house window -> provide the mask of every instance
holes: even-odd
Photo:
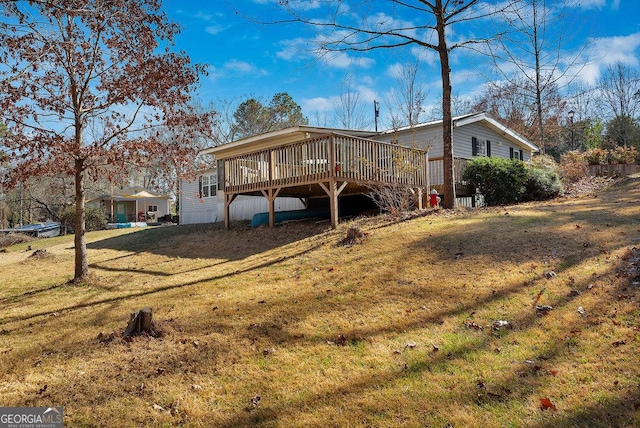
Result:
[[[156,205],[149,205],[148,208],[147,212],[157,212],[158,210],[158,206]]]
[[[488,140],[480,140],[475,137],[472,137],[472,156],[482,156],[491,157],[491,142]]]
[[[523,152],[522,150],[514,149],[512,146],[510,149],[510,159],[520,160],[523,161]]]
[[[200,177],[199,184],[200,189],[199,190],[200,196],[203,198],[216,196],[217,190],[217,175],[212,174],[210,175],[204,175]]]

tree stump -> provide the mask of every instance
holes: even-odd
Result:
[[[131,313],[129,323],[127,327],[122,336],[125,337],[129,337],[142,334],[144,333],[148,334],[152,334],[152,310],[149,306],[140,310]]]
[[[366,234],[356,227],[352,227],[347,230],[346,237],[341,241],[342,245],[349,246],[360,243],[365,238]]]

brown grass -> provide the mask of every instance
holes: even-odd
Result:
[[[72,236],[29,242],[33,250],[46,249],[48,258],[30,258],[25,244],[13,246],[0,255],[0,404],[4,406],[64,406],[66,426],[342,426],[600,427],[640,425],[640,373],[638,369],[640,305],[640,181],[631,179],[600,195],[471,211],[440,211],[397,223],[383,218],[352,220],[331,231],[326,223],[301,222],[270,229],[238,226],[228,232],[215,225],[108,231],[88,234],[92,279],[83,285],[68,285],[73,269]],[[118,337],[128,323],[130,311],[152,306],[160,337],[139,337],[127,342]],[[350,228],[358,228],[364,238],[347,247],[341,244]],[[508,321],[507,326],[492,328],[495,321]],[[536,306],[552,306],[545,316]]]

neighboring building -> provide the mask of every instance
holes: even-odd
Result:
[[[216,165],[201,173],[198,181],[182,183],[180,202],[180,223],[198,223],[224,221],[228,226],[231,221],[251,218],[256,212],[269,211],[269,225],[275,224],[275,212],[309,207],[311,202],[328,201],[332,224],[336,226],[338,215],[338,197],[360,195],[367,192],[371,183],[395,183],[412,188],[421,204],[423,190],[437,189],[441,194],[443,190],[443,155],[442,122],[438,121],[404,128],[379,132],[298,126],[251,137],[201,151],[216,158]],[[462,180],[462,173],[467,162],[475,156],[494,156],[528,161],[539,148],[486,114],[480,113],[456,117],[453,121],[453,148],[456,195],[475,201],[472,189]],[[416,166],[409,171],[405,166],[409,164]]]
[[[170,214],[170,197],[156,193],[141,187],[130,187],[126,188],[115,188],[108,194],[104,194],[87,202],[88,205],[99,206],[103,208],[106,214],[109,223],[117,223],[140,222],[147,221],[154,222]]]

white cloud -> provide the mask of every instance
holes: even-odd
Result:
[[[330,97],[318,97],[307,99],[303,99],[301,102],[301,106],[303,111],[311,113],[319,112],[321,113],[325,113],[333,111],[340,103],[340,96],[332,96]]]
[[[205,27],[205,32],[212,35],[216,35],[229,28],[228,26],[216,25],[210,25]]]
[[[239,75],[245,75],[250,74],[253,76],[265,76],[270,75],[268,71],[260,68],[250,63],[236,59],[231,59],[223,64],[221,68],[219,68],[210,65],[207,70],[209,80],[215,80],[232,75],[236,77]]]
[[[284,46],[282,50],[275,54],[280,58],[288,61],[294,58],[308,57],[311,53],[310,46],[312,46],[312,42],[308,39],[302,38],[294,38],[296,39],[284,40],[279,43]]]
[[[360,58],[356,58],[351,56],[344,52],[327,52],[322,58],[323,62],[325,62],[329,67],[343,69],[347,69],[353,66],[360,68],[366,69],[370,68],[374,65],[375,61],[373,59],[364,57]]]
[[[301,106],[304,112],[312,115],[317,112],[321,114],[332,113],[341,106],[341,95],[333,95],[328,97],[318,97],[303,99],[301,102]],[[372,105],[374,100],[381,100],[380,96],[370,87],[362,84],[350,89],[353,92],[357,92],[359,104]]]
[[[607,0],[582,0],[579,2],[575,3],[575,6],[584,9],[588,9],[601,8],[605,6],[606,6]]]
[[[586,83],[591,84],[596,83],[600,76],[602,69],[617,62],[619,62],[636,68],[640,63],[637,52],[640,48],[640,31],[626,36],[619,36],[603,38],[598,38],[589,40],[589,44],[592,48],[591,56],[593,60],[589,62],[583,67],[578,65],[574,67],[575,73],[579,79]]]
[[[316,9],[320,8],[321,4],[320,0],[291,0],[287,2],[286,6],[294,10],[309,10]],[[263,5],[270,4],[277,4],[281,3],[281,0],[252,0],[254,3]]]
[[[363,69],[368,69],[374,66],[375,62],[373,59],[365,57],[354,57],[345,52],[324,51],[321,55],[316,48],[318,45],[318,39],[297,38],[282,41],[279,43],[285,47],[276,53],[277,57],[287,61],[302,60],[309,60],[315,56],[329,67],[340,69],[346,69],[351,67],[355,67]]]
[[[235,59],[231,59],[233,60],[228,61],[224,64],[224,68],[228,70],[243,73],[249,73],[255,70],[255,67],[249,63]]]

